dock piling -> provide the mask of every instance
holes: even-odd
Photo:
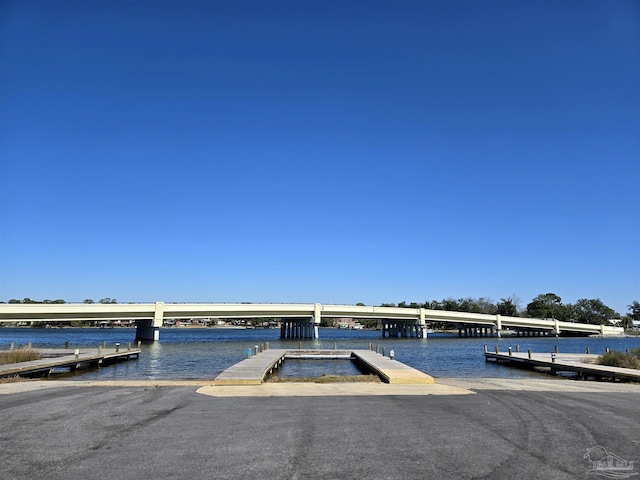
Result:
[[[520,346],[518,345],[516,345],[516,353],[520,353]]]
[[[65,345],[64,348],[67,349],[69,348],[69,341],[65,341]]]
[[[529,359],[533,358],[531,356],[531,350],[529,349],[527,350],[528,354],[528,359]]]
[[[560,352],[559,351],[557,344],[555,347],[555,352],[556,354]]]
[[[495,353],[498,354],[499,352],[499,348],[497,344],[495,347]]]
[[[589,354],[590,354],[590,348],[588,345],[586,348],[586,353]]]
[[[79,349],[75,349],[74,354],[76,361],[79,357],[80,351]]]
[[[511,356],[512,356],[512,347],[508,347],[508,355]]]
[[[13,351],[14,349],[14,342],[11,342],[10,345],[10,351]]]
[[[115,349],[116,353],[118,353],[120,348],[120,343],[116,343],[115,345]]]

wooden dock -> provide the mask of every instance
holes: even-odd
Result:
[[[222,372],[214,381],[214,385],[252,385],[261,384],[266,376],[281,364],[284,360],[287,350],[281,349],[267,349],[240,362],[233,365]]]
[[[435,384],[434,378],[401,362],[389,358],[370,350],[293,350],[267,349],[240,362],[230,367],[220,374],[214,381],[214,385],[257,385],[262,383],[268,374],[281,365],[286,358],[307,359],[350,359],[360,363],[377,375],[386,383],[401,384]]]
[[[586,379],[593,377],[600,379],[607,379],[640,382],[640,370],[615,367],[594,364],[599,355],[591,354],[543,353],[533,353],[511,352],[503,353],[485,351],[485,360],[490,360],[509,365],[533,369],[537,368],[547,370],[553,374],[560,372],[574,372],[581,378]]]
[[[48,376],[56,370],[66,369],[70,371],[91,366],[100,367],[108,363],[114,363],[139,357],[141,349],[89,348],[78,349],[78,356],[73,349],[35,349],[45,356],[41,359],[4,365],[0,365],[0,377],[19,377]]]

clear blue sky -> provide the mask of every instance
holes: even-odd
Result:
[[[622,314],[640,291],[640,1],[200,1],[4,1],[0,3],[1,132],[0,203],[0,301],[13,298],[138,301],[379,303],[483,296],[497,300],[515,293],[525,306],[536,294],[554,292],[569,304],[580,298],[598,298]]]

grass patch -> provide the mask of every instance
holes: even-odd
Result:
[[[634,348],[625,353],[615,350],[610,351],[598,357],[596,364],[623,368],[640,369],[640,348]]]
[[[266,379],[266,382],[271,383],[355,383],[381,383],[380,378],[376,375],[365,375],[343,376],[338,376],[325,374],[319,377],[281,377],[273,376]]]
[[[41,359],[43,354],[34,349],[25,348],[15,349],[16,350],[4,351],[0,352],[0,365],[3,365],[17,363]]]

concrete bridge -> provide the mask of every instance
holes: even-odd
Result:
[[[186,318],[281,318],[281,338],[317,338],[321,317],[337,318],[344,317],[381,320],[383,325],[382,336],[426,336],[426,325],[427,321],[454,323],[460,328],[489,330],[499,336],[504,328],[541,331],[556,334],[584,334],[617,335],[625,332],[622,327],[565,322],[551,319],[541,319],[414,308],[310,304],[239,304],[207,303],[197,304],[158,302],[154,303],[108,304],[0,304],[0,323],[24,321],[40,321],[49,322],[84,320],[136,320],[136,339],[155,341],[159,339],[159,330],[165,318],[181,319]]]

